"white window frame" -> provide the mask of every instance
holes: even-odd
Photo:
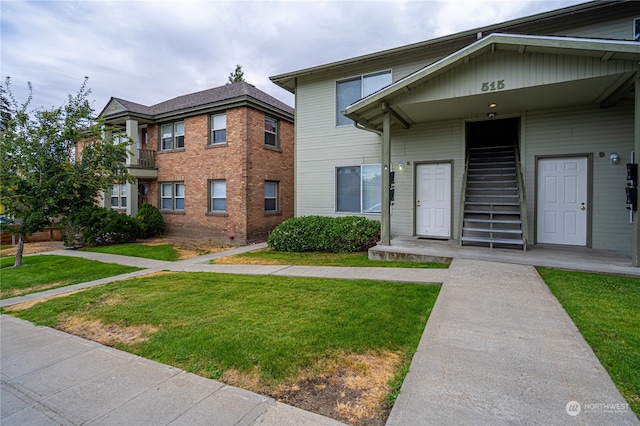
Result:
[[[185,193],[186,189],[184,183],[185,182],[160,182],[160,210],[167,211],[184,211]],[[165,207],[165,200],[170,200],[171,208]],[[170,188],[170,193],[168,196],[165,192],[165,188]],[[181,199],[182,208],[176,207]],[[182,195],[177,195],[181,192]]]
[[[374,187],[379,188],[380,192],[376,194],[374,201],[379,197],[380,201],[380,209],[372,209],[376,206],[376,202],[369,208],[365,209],[365,199],[367,195],[365,193],[365,168],[375,169],[376,168],[380,170],[380,180],[382,176],[382,171],[381,164],[377,163],[372,164],[366,164],[347,166],[339,166],[335,167],[335,183],[334,187],[335,191],[335,201],[334,211],[337,213],[347,213],[370,214],[377,214],[381,213],[381,201],[382,199],[381,184]],[[359,211],[355,210],[339,210],[338,196],[340,192],[338,186],[338,170],[345,168],[359,168],[360,169],[359,184]],[[369,204],[373,204],[370,201]]]
[[[387,86],[393,82],[392,69],[390,69],[354,76],[336,81],[335,86],[334,109],[336,113],[335,124],[336,127],[349,126],[353,125],[353,121],[344,116],[338,106],[339,85],[342,83],[351,82],[359,80],[360,84],[360,97],[347,105],[344,105],[344,108],[361,99]],[[376,86],[369,90],[365,90],[364,80],[368,78],[373,78],[379,76],[386,75],[389,74],[389,82],[381,87]]]
[[[211,125],[210,145],[218,145],[227,143],[226,132],[227,128],[226,117],[226,112],[223,113],[211,115],[210,121]],[[224,127],[216,127],[216,118],[221,118],[222,116],[224,119]],[[223,140],[216,141],[216,132],[221,132],[224,131],[224,135]]]
[[[278,138],[278,126],[279,124],[277,119],[271,117],[265,116],[264,121],[264,145],[272,147],[279,147]],[[269,121],[273,122],[274,131],[267,130],[267,122]],[[267,135],[273,135],[274,143],[267,143]]]
[[[165,123],[160,125],[160,151],[166,151],[180,149],[184,149],[185,129],[185,121],[177,121],[170,123]],[[171,134],[165,133],[165,128],[171,126]],[[181,126],[181,130],[177,130],[179,126]]]
[[[113,184],[111,192],[111,201],[110,201],[112,209],[123,209],[127,207],[127,184]],[[115,204],[113,203],[115,199]]]
[[[217,213],[222,212],[227,212],[227,185],[226,180],[222,179],[217,179],[215,180],[210,180],[209,183],[210,198],[209,201],[209,211]],[[219,200],[224,199],[225,209],[214,209],[214,204],[215,204],[214,200]],[[220,184],[224,184],[224,194],[220,194],[217,190],[216,192],[215,187]],[[225,195],[223,197],[219,195]]]
[[[635,18],[633,21],[633,25],[632,32],[633,36],[632,40],[636,41],[640,41],[640,18]]]
[[[279,194],[280,193],[279,186],[280,183],[277,181],[265,181],[264,186],[264,209],[265,213],[275,213],[280,211]],[[267,200],[274,200],[274,209],[267,209]],[[271,194],[267,195],[267,188],[273,186],[275,194],[271,195]]]

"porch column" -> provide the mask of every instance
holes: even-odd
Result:
[[[126,136],[131,140],[131,144],[129,147],[129,152],[127,156],[126,164],[128,167],[133,165],[138,166],[138,149],[140,145],[139,136],[138,121],[136,120],[126,119]],[[126,213],[128,216],[135,217],[139,209],[138,202],[138,181],[136,178],[133,183],[129,182],[126,182],[127,199]]]
[[[138,165],[138,150],[140,146],[139,137],[138,122],[137,120],[127,119],[126,122],[126,136],[131,140],[131,144],[129,147],[129,153],[127,158],[126,166],[134,165]]]
[[[390,245],[390,200],[389,196],[390,182],[390,165],[391,163],[390,146],[391,126],[390,113],[385,102],[381,106],[384,112],[383,120],[382,139],[382,156],[381,160],[382,168],[382,184],[381,215],[381,234],[380,245]]]
[[[636,163],[638,163],[638,159],[640,156],[640,73],[636,73],[635,84],[635,91],[634,95],[635,101],[634,128],[634,149],[636,156]],[[634,266],[639,267],[640,263],[640,210],[634,213],[633,235],[632,240],[632,260]]]

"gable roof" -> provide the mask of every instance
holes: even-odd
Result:
[[[480,38],[493,33],[530,34],[540,33],[540,25],[549,25],[554,28],[560,23],[562,28],[570,22],[579,22],[580,15],[597,12],[596,18],[605,16],[613,4],[620,6],[631,12],[640,13],[640,2],[633,0],[596,0],[584,3],[495,24],[464,31],[449,35],[382,51],[286,73],[270,77],[271,81],[286,90],[295,93],[296,78],[376,60],[379,60],[407,54],[413,51],[427,49],[440,44],[449,44],[454,41],[466,40],[471,43]]]
[[[294,109],[250,84],[246,82],[235,82],[218,87],[180,96],[151,106],[147,106],[119,98],[112,97],[99,116],[108,119],[125,115],[133,115],[150,120],[163,119],[175,115],[191,114],[203,110],[227,107],[235,102],[248,102],[263,109],[276,110],[280,112],[285,116],[293,116]]]
[[[623,75],[629,82],[629,76],[637,71],[640,60],[640,43],[633,41],[624,41],[567,37],[521,35],[493,33],[411,74],[348,106],[343,114],[362,125],[375,130],[381,130],[383,111],[380,106],[383,102],[395,115],[394,119],[406,127],[417,120],[401,113],[394,103],[407,93],[424,86],[426,82],[456,67],[482,55],[502,51],[511,52],[521,55],[525,53],[545,53],[596,58],[603,63],[610,61],[627,61],[633,64],[631,71],[620,67],[618,73]],[[582,94],[594,99],[603,97],[602,87],[586,82],[586,86],[583,87]],[[627,81],[617,78],[607,84],[607,93],[618,87],[625,87]],[[421,110],[427,110],[422,105]]]

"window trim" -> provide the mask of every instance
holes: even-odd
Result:
[[[165,151],[180,150],[185,148],[185,141],[186,125],[184,120],[179,120],[181,121],[168,122],[160,124],[159,139],[159,151]],[[171,125],[171,148],[165,148],[164,145],[165,139],[169,139],[169,137],[165,137],[164,128]],[[182,124],[182,133],[180,134],[177,133],[176,128],[178,124]],[[177,140],[181,137],[182,145],[177,147]]]
[[[127,185],[120,183],[113,184],[111,189],[110,204],[110,209],[127,209],[127,201],[128,196],[127,191]],[[112,204],[115,197],[118,200],[116,205]]]
[[[227,213],[227,183],[226,179],[209,179],[208,182],[208,188],[209,192],[208,201],[209,204],[208,209],[208,213],[218,214]],[[215,183],[222,183],[222,181],[225,185],[225,198],[217,197],[214,198],[214,194],[213,187]],[[214,204],[214,199],[225,199],[225,210],[217,210],[213,208]]]
[[[358,101],[371,94],[364,95],[364,87],[363,82],[364,78],[378,75],[389,74],[391,80],[389,84],[393,84],[393,70],[390,68],[378,71],[362,74],[335,80],[334,89],[334,100],[335,122],[334,120],[335,127],[353,126],[353,122],[350,118],[348,123],[340,124],[338,121],[341,116],[345,118],[339,110],[338,112],[338,84],[356,80],[360,80],[360,98],[355,101]],[[375,91],[378,91],[387,86],[384,86]]]
[[[210,114],[209,123],[210,128],[209,135],[209,139],[208,146],[219,146],[227,144],[227,114],[225,110],[224,112],[218,113]],[[225,127],[220,129],[216,129],[214,125],[214,117],[224,116],[225,123]],[[224,130],[224,141],[215,142],[215,132]]]
[[[632,36],[632,40],[637,42],[640,41],[640,17],[636,18],[635,17],[633,21]]]
[[[366,164],[343,166],[335,166],[334,175],[335,182],[334,183],[334,212],[342,214],[381,214],[381,211],[363,211],[364,196],[363,168],[369,166],[380,167],[381,176],[382,172],[381,163],[366,163]],[[338,170],[344,168],[355,168],[360,167],[359,198],[359,211],[338,210]],[[382,199],[382,191],[380,188],[380,199]]]
[[[264,145],[268,147],[275,148],[279,148],[279,137],[278,133],[279,124],[278,120],[272,117],[265,115],[264,120]],[[275,131],[271,132],[266,129],[267,120],[270,120],[274,122]],[[267,134],[274,135],[274,144],[267,143],[266,136],[267,138]]]
[[[160,210],[166,212],[185,212],[186,188],[184,181],[164,181],[159,183],[159,202]],[[165,197],[163,190],[166,185],[171,185],[171,193],[170,197]],[[178,191],[176,189],[180,184],[183,188],[183,195],[180,197],[176,195]],[[171,199],[171,208],[164,208],[164,200]],[[176,208],[176,202],[177,198],[182,200],[183,208]]]
[[[274,214],[280,212],[280,182],[272,180],[265,180],[263,189],[264,209],[265,214]],[[266,191],[267,187],[267,184],[272,184],[275,188],[275,196],[271,197],[267,197]],[[275,200],[275,208],[267,210],[267,200]]]

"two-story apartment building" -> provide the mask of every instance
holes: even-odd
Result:
[[[627,179],[627,163],[637,162],[634,155],[640,155],[640,109],[638,96],[640,61],[640,1],[595,1],[396,48],[271,77],[272,82],[296,94],[296,172],[295,215],[322,214],[331,216],[357,214],[381,219],[383,244],[390,244],[392,235],[457,240],[461,244],[524,248],[532,244],[568,245],[613,250],[632,256],[635,264],[640,264],[638,212],[632,202],[638,179]]]
[[[168,100],[152,106],[146,106],[118,98],[112,98],[100,114],[107,125],[120,129],[133,143],[126,166],[136,182],[115,185],[103,198],[103,205],[135,216],[141,204],[147,202],[159,208],[165,220],[166,233],[227,241],[241,244],[266,240],[270,231],[281,222],[293,216],[293,160],[294,154],[293,109],[289,106],[245,82],[237,82]]]

